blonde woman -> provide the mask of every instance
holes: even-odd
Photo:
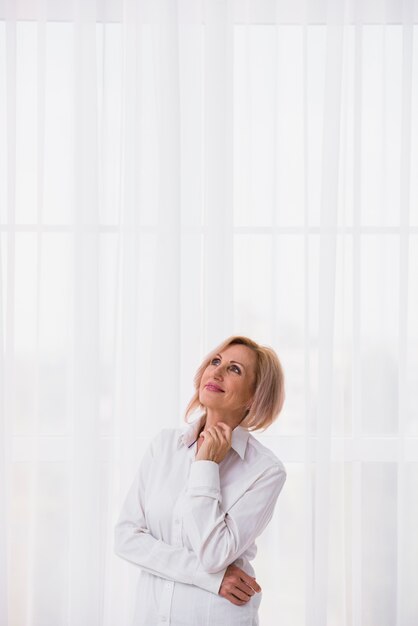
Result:
[[[183,428],[164,428],[152,441],[144,456],[125,500],[115,528],[115,553],[140,567],[133,622],[133,626],[257,626],[262,592],[251,563],[256,553],[255,541],[271,519],[277,499],[286,479],[285,467],[272,451],[260,443],[250,432],[267,428],[278,416],[284,403],[284,378],[280,361],[274,351],[246,337],[232,335],[205,357],[194,378],[195,393],[185,411],[185,422],[194,410],[200,409],[201,415]]]

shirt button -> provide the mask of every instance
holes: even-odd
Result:
[[[175,519],[174,522],[176,526],[179,525],[180,521],[179,519]]]
[[[167,617],[166,616],[162,616],[161,619],[161,621],[165,622],[166,620],[167,622]]]

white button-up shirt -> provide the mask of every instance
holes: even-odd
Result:
[[[143,458],[123,504],[115,529],[115,553],[138,566],[141,570],[137,585],[133,626],[258,626],[258,609],[263,592],[255,593],[245,605],[238,606],[218,594],[227,566],[233,562],[251,576],[256,576],[250,561],[257,555],[255,541],[271,519],[278,496],[286,479],[285,467],[272,451],[263,445],[239,425],[233,430],[231,448],[220,463],[204,460],[195,460],[197,449],[196,441],[204,416],[189,425],[176,429],[163,429],[151,442]]]

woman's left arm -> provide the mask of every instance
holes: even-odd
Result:
[[[225,568],[246,551],[246,550],[263,531],[272,517],[275,505],[286,478],[286,472],[282,465],[273,465],[263,471],[243,494],[226,513],[222,508],[222,496],[220,488],[219,467],[217,462],[206,460],[197,460],[191,464],[189,479],[184,501],[183,525],[192,547],[204,570],[210,573],[215,573]]]

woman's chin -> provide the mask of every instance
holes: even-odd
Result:
[[[222,404],[222,399],[217,396],[216,395],[216,394],[211,395],[207,392],[200,395],[199,400],[200,404],[206,408],[218,408],[223,405]]]

